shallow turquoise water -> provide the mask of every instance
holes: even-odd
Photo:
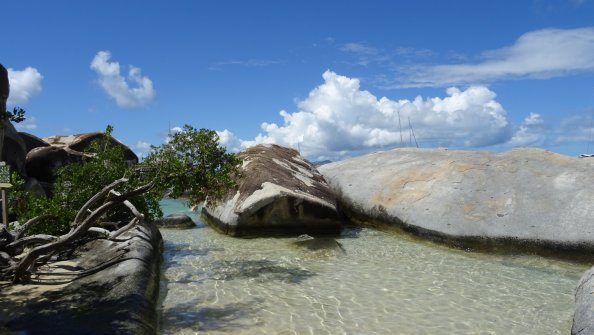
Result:
[[[236,239],[220,234],[200,222],[198,214],[190,213],[198,223],[197,228],[186,230],[162,230],[165,243],[163,274],[161,285],[161,333],[166,334],[568,334],[571,326],[574,288],[587,266],[530,255],[503,256],[466,252],[414,241],[389,233],[369,229],[347,228],[338,239],[344,250],[311,251],[294,245],[295,238]],[[189,212],[182,202],[165,199],[161,204],[165,213]]]

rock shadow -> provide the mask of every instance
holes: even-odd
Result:
[[[142,295],[128,295],[124,297],[116,297],[110,296],[109,292],[126,280],[122,277],[116,277],[111,280],[100,283],[95,282],[83,283],[75,283],[62,290],[46,292],[33,302],[25,303],[25,307],[29,312],[14,318],[4,324],[6,329],[16,333],[37,334],[127,334],[131,332],[150,333],[152,328],[148,325],[146,329],[131,329],[130,320],[140,320],[142,316],[132,311],[129,306],[138,306],[146,315],[155,314]],[[99,309],[103,313],[96,313]]]
[[[311,277],[316,275],[315,273],[306,269],[295,267],[288,267],[273,261],[267,260],[233,260],[231,261],[217,261],[212,263],[212,267],[213,271],[210,277],[215,280],[253,279],[260,282],[264,282],[273,280],[287,283],[298,284]]]
[[[248,301],[232,304],[228,304],[221,307],[199,307],[203,302],[199,300],[195,300],[188,302],[178,304],[170,308],[163,310],[161,324],[172,330],[183,329],[191,329],[194,331],[206,332],[213,331],[223,331],[231,333],[252,326],[258,325],[262,321],[256,321],[255,315],[260,311],[259,305],[260,299],[253,299]],[[164,330],[162,326],[161,333]]]

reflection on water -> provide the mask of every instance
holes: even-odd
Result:
[[[574,287],[587,266],[529,255],[506,256],[471,253],[411,241],[393,234],[362,228],[347,228],[338,239],[344,252],[329,249],[311,250],[295,245],[296,238],[235,239],[218,233],[199,222],[198,228],[187,230],[162,230],[165,243],[163,274],[161,286],[161,333],[166,334],[493,334],[568,334],[571,326]],[[183,204],[165,199],[161,204],[166,214],[187,211]]]

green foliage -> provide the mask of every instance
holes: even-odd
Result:
[[[9,122],[19,123],[25,120],[25,112],[26,111],[21,108],[17,107],[15,107],[12,112],[8,111],[0,112],[0,118],[5,121],[11,121]]]
[[[107,126],[102,142],[94,142],[85,151],[86,156],[82,162],[67,165],[58,170],[57,176],[54,188],[54,198],[68,208],[69,213],[68,218],[74,218],[78,209],[82,207],[85,202],[104,187],[117,179],[124,177],[128,178],[129,182],[121,188],[119,192],[125,192],[148,182],[135,173],[130,162],[125,160],[124,152],[121,146],[112,144],[111,134],[114,127]],[[158,205],[159,198],[155,192],[151,192],[130,201],[151,220],[163,215]],[[125,207],[107,214],[106,221],[129,221],[133,216]]]
[[[155,190],[162,193],[170,192],[170,196],[175,198],[183,196],[187,197],[191,203],[196,204],[204,201],[207,197],[212,201],[219,200],[228,189],[235,186],[234,178],[237,173],[240,160],[236,155],[229,153],[218,143],[219,137],[215,131],[203,128],[198,130],[189,125],[185,125],[182,131],[173,134],[168,142],[158,147],[153,147],[151,152],[143,162],[145,169],[155,183]]]
[[[143,195],[131,200],[138,210],[144,213],[146,219],[151,220],[162,216],[158,201],[167,193],[173,197],[187,196],[191,203],[199,203],[207,197],[214,200],[220,198],[227,189],[234,186],[234,179],[240,160],[236,155],[227,153],[218,143],[218,136],[215,131],[204,129],[197,130],[187,124],[182,132],[174,134],[169,142],[158,147],[153,147],[151,153],[138,167],[125,160],[122,146],[112,144],[111,135],[114,127],[108,126],[101,142],[93,142],[85,151],[85,156],[81,162],[67,165],[58,169],[52,198],[40,197],[24,191],[24,181],[14,174],[12,182],[14,187],[10,193],[10,211],[22,223],[38,215],[47,215],[51,217],[36,225],[28,234],[64,234],[69,230],[78,210],[94,195],[104,187],[117,179],[125,177],[130,181],[117,190],[122,193],[153,181],[154,187]],[[106,214],[102,221],[127,222],[132,218],[132,214],[123,206]]]
[[[22,182],[18,181],[14,188],[12,204],[13,210],[21,223],[38,215],[48,215],[52,217],[36,226],[30,233],[63,234],[69,230],[78,210],[94,195],[104,187],[117,179],[124,177],[129,178],[129,182],[117,191],[124,192],[148,182],[134,173],[133,166],[125,160],[123,150],[121,146],[111,144],[111,137],[112,127],[108,126],[101,142],[94,142],[85,151],[86,156],[80,162],[67,165],[58,170],[52,197],[48,198],[35,196],[24,191]],[[163,216],[158,204],[160,197],[154,192],[149,192],[130,201],[150,220]],[[107,213],[103,221],[120,222],[126,222],[133,217],[129,210],[123,207]]]
[[[9,214],[19,220],[19,222],[23,223],[32,218],[41,215],[48,215],[49,217],[38,223],[31,231],[31,233],[58,234],[68,229],[69,223],[65,223],[59,218],[66,217],[67,213],[66,208],[53,199],[35,195],[24,190],[25,181],[16,173],[12,171],[11,176],[11,184],[14,186],[9,190],[8,195]]]

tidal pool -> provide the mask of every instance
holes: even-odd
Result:
[[[165,213],[189,212],[198,223],[197,228],[186,230],[161,230],[165,241],[163,270],[161,283],[160,324],[162,334],[569,334],[574,306],[573,294],[578,280],[588,266],[531,255],[493,255],[462,251],[420,242],[392,233],[365,228],[347,228],[336,240],[342,245],[342,249],[312,251],[295,245],[296,238],[271,238],[237,239],[220,234],[206,226],[179,201],[165,199],[160,203]]]

